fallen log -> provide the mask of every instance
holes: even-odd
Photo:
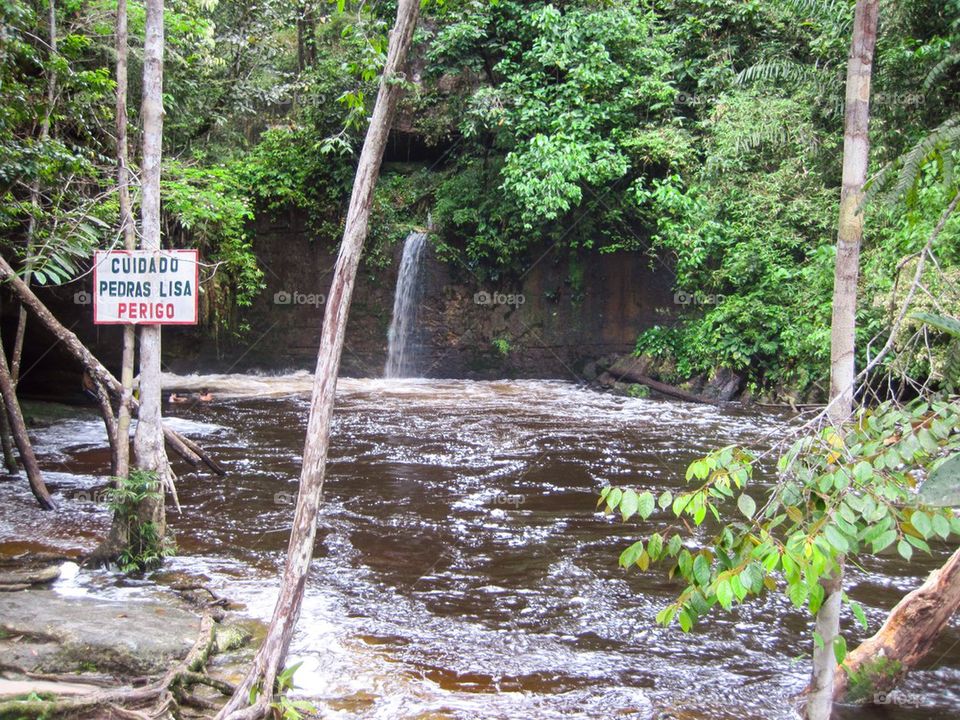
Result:
[[[621,382],[627,382],[644,385],[657,392],[678,399],[689,402],[714,405],[721,405],[719,401],[693,394],[671,385],[656,380],[630,369],[612,369],[602,374],[599,379],[600,383]]]
[[[930,652],[955,613],[960,607],[960,550],[957,550],[942,567],[934,571],[920,587],[907,594],[892,610],[880,630],[849,653],[835,674],[834,699],[838,701],[869,703],[877,696],[888,693]]]
[[[108,389],[111,394],[119,398],[122,391],[121,384],[83,344],[74,333],[62,325],[19,277],[6,260],[0,255],[0,279],[6,279],[9,286],[18,297],[23,305],[30,309],[55,337],[67,348],[94,379]],[[205,451],[172,429],[164,426],[164,435],[168,444],[180,457],[193,466],[197,466],[202,462],[218,474],[223,475],[224,471]],[[136,411],[138,404],[133,399],[132,410]]]

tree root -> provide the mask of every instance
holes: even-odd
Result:
[[[190,694],[189,689],[197,685],[205,685],[228,697],[236,690],[233,684],[207,675],[203,670],[216,646],[216,626],[210,614],[202,618],[198,639],[185,658],[168,671],[159,681],[152,681],[140,687],[127,686],[107,689],[77,697],[46,699],[12,700],[0,702],[0,720],[40,718],[79,717],[113,717],[129,720],[159,720],[173,717],[181,704],[208,710],[215,709],[214,703]],[[82,676],[70,677],[75,681],[82,680]],[[57,680],[66,680],[68,676],[57,676]]]

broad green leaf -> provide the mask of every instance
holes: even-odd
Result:
[[[910,517],[910,524],[925,538],[929,538],[933,531],[931,520],[924,512],[917,510]]]
[[[637,512],[643,520],[648,519],[654,510],[656,504],[652,493],[648,492],[643,492],[638,498]]]
[[[874,553],[878,553],[890,546],[898,537],[896,530],[888,530],[878,537],[872,542],[872,548]]]
[[[934,507],[951,507],[960,506],[960,453],[953,455],[933,470],[920,488],[918,499],[922,504]]]
[[[731,609],[734,593],[729,580],[723,580],[717,583],[716,592],[717,600],[725,610]]]
[[[842,664],[847,654],[847,646],[845,638],[841,635],[839,635],[834,638],[833,647],[835,657],[838,664]]]
[[[827,540],[837,553],[843,554],[849,551],[849,543],[839,530],[833,525],[828,525],[824,530],[824,534]]]
[[[913,549],[908,541],[901,539],[897,546],[897,551],[904,559],[908,561],[912,558]]]
[[[634,564],[644,549],[644,545],[642,541],[637,541],[624,550],[621,554],[619,560],[619,564],[621,567],[628,568]]]
[[[942,539],[946,539],[950,534],[951,530],[949,522],[943,515],[938,514],[933,516],[932,525],[933,531]]]
[[[662,511],[671,506],[673,499],[672,493],[668,490],[663,492],[660,496],[658,501],[658,505]]]
[[[623,521],[627,521],[631,517],[637,512],[639,501],[637,493],[633,489],[628,489],[624,491],[619,507]]]
[[[741,494],[737,502],[738,507],[741,513],[749,519],[752,519],[756,510],[756,503],[748,494]]]
[[[805,583],[801,581],[789,585],[787,591],[788,597],[796,608],[801,608],[807,600],[809,593],[809,591]]]
[[[956,337],[960,338],[960,320],[947,316],[922,312],[916,312],[912,314],[912,318],[919,320],[941,331]]]
[[[698,554],[695,559],[693,565],[693,574],[696,581],[700,586],[706,586],[710,583],[711,575],[710,565],[704,555]]]

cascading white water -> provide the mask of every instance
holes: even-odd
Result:
[[[422,259],[427,243],[427,234],[423,232],[413,232],[406,238],[398,278],[394,301],[393,314],[388,334],[388,354],[384,374],[386,378],[412,377],[416,372],[416,359],[414,349],[417,313],[421,292],[421,284],[419,278]]]

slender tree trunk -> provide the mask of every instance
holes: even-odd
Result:
[[[881,629],[873,636],[849,653],[843,664],[844,672],[838,672],[834,692],[836,701],[871,702],[876,694],[888,692],[932,650],[938,638],[960,607],[960,550],[957,550],[942,567],[932,573],[922,585],[905,596],[890,613]]]
[[[859,260],[864,224],[863,205],[869,158],[869,127],[872,66],[877,34],[879,0],[857,0],[846,84],[844,150],[831,332],[831,360],[830,419],[837,424],[845,422],[852,412],[854,394],[856,313]]]
[[[128,73],[127,69],[128,39],[127,0],[118,0],[116,26],[116,50],[117,56],[116,79],[116,117],[118,193],[121,231],[125,249],[133,251],[136,247],[135,225],[129,189],[130,175],[128,165],[127,112]],[[128,477],[130,464],[130,442],[131,408],[135,355],[135,326],[125,325],[123,329],[123,342],[120,380],[122,385],[117,417],[117,430],[116,475],[120,477]]]
[[[163,125],[162,91],[164,40],[163,16],[164,12],[163,0],[147,0],[144,51],[142,115],[143,131],[142,193],[141,210],[141,249],[155,251],[161,250],[160,183]],[[140,410],[134,442],[137,465],[140,469],[156,473],[161,488],[174,491],[171,471],[165,450],[161,410],[162,397],[161,378],[161,334],[159,325],[142,325],[140,331]],[[142,519],[149,518],[161,538],[166,534],[165,511],[162,490],[159,499],[145,499],[137,515]]]
[[[31,490],[40,505],[44,509],[54,509],[55,505],[46,487],[38,464],[34,455],[25,424],[16,395],[5,354],[0,343],[0,395],[3,399],[12,433],[20,455],[20,459],[26,471]]]
[[[2,447],[4,465],[8,473],[15,474],[20,470],[13,449],[13,442],[5,403],[0,400],[0,447]]]
[[[869,157],[869,127],[872,66],[877,34],[879,0],[857,0],[846,84],[844,150],[831,331],[831,373],[829,419],[837,427],[848,421],[852,413],[854,394],[857,291],[860,250],[864,227],[863,204]],[[839,632],[840,611],[843,588],[842,560],[834,573],[823,580],[825,598],[816,618],[816,631],[822,642],[814,646],[812,675],[806,710],[807,720],[828,720],[832,712],[836,664],[833,646]]]
[[[305,445],[298,498],[279,595],[267,634],[246,677],[217,717],[234,719],[263,717],[269,709],[276,678],[284,663],[301,607],[315,539],[316,521],[322,492],[337,379],[347,321],[358,264],[366,235],[373,195],[390,127],[402,88],[398,80],[411,43],[419,12],[419,0],[400,0],[375,107],[360,156],[342,241],[325,309]],[[248,707],[249,691],[259,685],[261,692],[256,704]]]
[[[40,210],[40,187],[38,179],[31,184],[30,193],[32,212],[28,222],[27,235],[26,263],[24,271],[25,282],[29,285],[32,276],[37,220]],[[26,308],[20,307],[18,316],[18,320],[10,366],[10,375],[15,388],[19,381],[23,347],[26,329],[27,315]],[[56,70],[50,69],[46,89],[46,105],[40,129],[40,140],[43,144],[49,139],[53,106],[55,101],[58,79]],[[57,54],[57,32],[55,0],[48,0],[48,34],[49,56],[52,60]]]

